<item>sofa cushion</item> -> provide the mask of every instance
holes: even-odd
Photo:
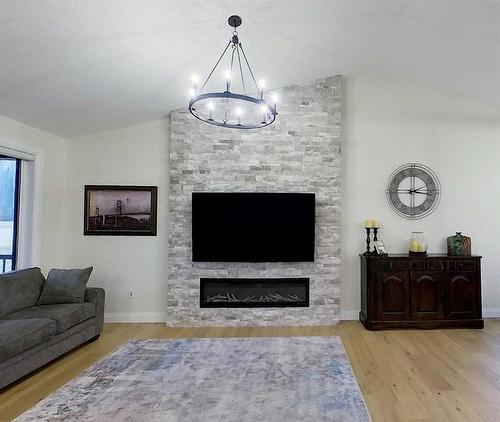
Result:
[[[49,339],[55,335],[56,331],[56,322],[51,319],[23,319],[19,320],[0,320],[0,363],[28,349]]]
[[[94,304],[87,302],[83,303],[56,304],[50,305],[38,305],[4,316],[3,319],[11,320],[22,319],[45,318],[54,320],[56,324],[56,335],[94,316],[96,312]]]
[[[30,268],[10,272],[4,274],[0,274],[0,317],[35,305],[40,296],[45,279],[39,268]]]
[[[36,305],[41,305],[65,303],[80,303],[84,302],[85,288],[93,268],[92,266],[84,269],[51,269],[48,275],[39,299]]]

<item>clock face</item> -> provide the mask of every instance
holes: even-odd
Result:
[[[387,197],[389,203],[396,213],[403,217],[410,219],[417,219],[425,217],[429,214],[437,207],[440,197],[440,187],[439,180],[433,171],[429,168],[423,165],[415,163],[410,163],[400,167],[394,171],[389,180],[387,190]]]

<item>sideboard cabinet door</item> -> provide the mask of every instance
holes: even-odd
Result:
[[[479,283],[474,272],[458,272],[456,273],[448,273],[446,281],[446,317],[452,319],[459,319],[476,318],[480,317],[480,299],[478,295],[480,294]]]
[[[444,314],[443,305],[443,273],[438,271],[427,271],[425,272],[411,272],[410,276],[411,296],[411,314],[413,318],[421,320],[427,320],[442,319]]]
[[[408,319],[410,314],[409,281],[408,272],[381,272],[377,274],[377,318],[381,320],[392,320],[394,321]]]

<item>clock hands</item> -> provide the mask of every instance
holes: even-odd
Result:
[[[397,192],[400,193],[407,193],[411,195],[416,194],[421,194],[426,195],[430,192],[428,190],[426,191],[420,191],[423,189],[427,187],[427,185],[424,185],[420,187],[415,189],[414,186],[414,182],[415,181],[411,180],[411,188],[409,189],[398,189]]]
[[[420,191],[418,190],[423,188],[418,188],[420,189],[409,189],[397,190],[397,193],[406,193],[411,194],[413,195],[414,193],[418,194],[422,194],[427,195],[428,193],[428,191]]]
[[[422,194],[427,194],[427,191],[424,191],[420,192],[420,190],[427,187],[427,185],[424,185],[416,189],[410,189],[408,193],[411,194],[415,193]]]

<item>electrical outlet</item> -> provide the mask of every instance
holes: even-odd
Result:
[[[129,299],[133,299],[134,298],[134,294],[133,290],[129,290],[128,295]]]

